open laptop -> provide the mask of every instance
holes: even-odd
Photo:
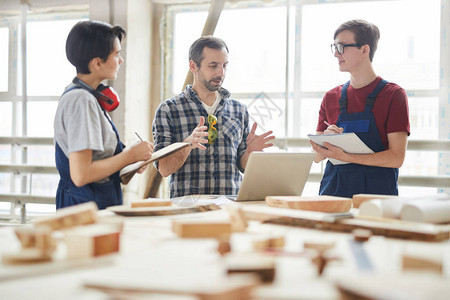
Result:
[[[311,166],[316,153],[291,153],[285,152],[281,153],[265,152],[252,152],[248,160],[242,183],[235,201],[264,200],[266,196],[299,196],[301,195],[309,175]]]

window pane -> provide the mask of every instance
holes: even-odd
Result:
[[[11,146],[9,145],[0,145],[0,163],[3,164],[7,164],[11,163]]]
[[[285,129],[285,99],[277,98],[273,98],[273,99],[264,93],[260,93],[253,100],[248,100],[238,99],[247,106],[249,114],[249,119],[251,126],[255,121],[258,125],[256,133],[259,134],[271,130],[273,131],[276,137],[282,137],[286,136]]]
[[[59,20],[55,21],[45,21],[29,22],[27,25],[27,62],[28,66],[27,71],[27,87],[29,96],[48,95],[59,96],[63,91],[65,86],[67,86],[76,74],[75,68],[68,62],[65,52],[65,44],[67,36],[70,30],[79,20]]]
[[[54,166],[55,164],[55,150],[53,145],[44,146],[42,145],[37,145],[33,146],[29,145],[27,149],[28,149],[28,163],[30,164],[43,165],[50,165]]]
[[[333,35],[338,26],[344,22],[353,19],[364,19],[375,24],[380,28],[381,36],[373,63],[376,72],[388,80],[395,82],[406,89],[435,89],[439,88],[440,1],[435,0],[429,1],[376,1],[328,4],[304,5],[302,15],[303,20],[302,27],[302,90],[312,91],[327,90],[346,81],[349,77],[348,73],[339,73],[337,62],[330,50],[330,45],[333,41]],[[417,22],[425,18],[427,21]]]
[[[11,174],[7,173],[0,173],[0,193],[10,193],[11,181]]]
[[[221,15],[216,31],[215,35],[222,38],[227,44],[229,48],[229,65],[227,78],[223,86],[232,92],[285,92],[286,24],[286,7],[264,7],[262,8],[256,8],[225,10]]]
[[[1,122],[0,131],[0,136],[11,136],[12,134],[12,103],[10,102],[0,102],[0,118]]]
[[[269,7],[267,8],[256,8],[223,10],[214,35],[221,38],[226,42],[229,49],[229,64],[224,85],[231,93],[246,92],[283,92],[285,88],[286,7]],[[207,16],[207,12],[181,12],[176,14],[175,21],[173,51],[173,94],[179,94],[188,71],[188,52],[190,46],[200,35]]]
[[[438,126],[439,102],[439,98],[429,98],[411,97],[408,102],[409,106],[410,121],[411,131],[410,139],[438,139],[438,135],[439,131]]]
[[[35,195],[55,196],[56,195],[56,191],[59,181],[59,175],[57,174],[34,174],[32,175],[31,186],[31,193]]]
[[[438,174],[437,166],[438,158],[438,152],[432,151],[414,151],[410,150],[406,152],[405,159],[404,163],[400,170],[400,176],[404,175],[413,176],[437,176]]]
[[[9,58],[9,29],[1,26],[0,31],[0,85],[0,92],[4,92],[8,91],[8,74],[9,70],[8,66]]]
[[[54,101],[44,101],[40,102],[28,102],[28,116],[27,120],[28,124],[28,136],[32,136],[49,137],[53,136],[53,125],[54,117],[58,103]]]

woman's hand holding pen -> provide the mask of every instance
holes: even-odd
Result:
[[[338,134],[343,133],[344,129],[333,124],[331,124],[324,120],[324,123],[328,126],[326,130],[325,129],[324,134]]]
[[[133,160],[132,163],[139,161],[144,161],[149,160],[153,152],[153,148],[154,148],[153,144],[147,141],[143,141],[136,132],[137,137],[138,136],[141,141],[131,146],[129,150],[132,160]]]

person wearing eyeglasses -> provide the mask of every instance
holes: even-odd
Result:
[[[212,36],[206,36],[198,39],[191,45],[189,52],[189,69],[194,79],[192,85],[187,85],[182,93],[160,104],[156,112],[153,123],[154,151],[161,149],[173,143],[184,141],[192,145],[154,163],[161,175],[165,177],[170,176],[170,197],[178,197],[197,194],[237,195],[249,155],[252,151],[260,151],[274,145],[269,142],[275,138],[270,130],[260,135],[255,134],[257,126],[256,122],[249,130],[249,116],[246,106],[242,103],[232,98],[230,92],[222,87],[228,64],[228,48],[224,41]]]
[[[350,73],[350,80],[346,83],[336,87],[325,94],[320,107],[317,129],[317,134],[339,134],[345,132],[354,132],[368,146],[373,150],[374,154],[350,154],[345,152],[340,148],[327,143],[322,147],[311,141],[312,148],[317,152],[315,161],[319,162],[327,158],[332,158],[348,163],[334,165],[328,160],[320,186],[319,194],[347,197],[351,197],[357,193],[375,194],[398,195],[398,174],[405,157],[407,141],[410,131],[408,102],[405,90],[396,84],[385,80],[376,74],[373,68],[372,63],[380,35],[378,27],[363,20],[351,20],[340,25],[334,33],[334,42],[331,46],[332,52],[337,59],[340,71]]]

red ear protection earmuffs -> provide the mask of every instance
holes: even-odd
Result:
[[[91,87],[85,83],[77,77],[73,78],[73,83],[85,89],[95,96],[102,108],[109,112],[113,111],[119,106],[120,102],[119,96],[115,90],[111,87],[101,84],[98,86],[96,90]]]

